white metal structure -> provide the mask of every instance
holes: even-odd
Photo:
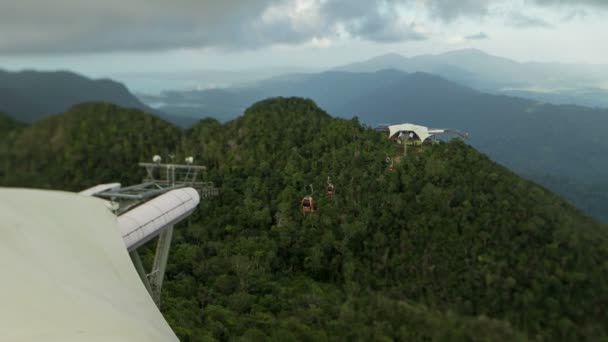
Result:
[[[146,242],[157,236],[165,229],[171,227],[191,214],[196,208],[200,201],[200,197],[197,191],[192,188],[183,188],[172,190],[149,201],[125,213],[118,217],[118,225],[120,229],[121,235],[128,251],[132,251]]]
[[[155,163],[139,163],[146,169],[147,175],[141,184],[111,189],[95,193],[94,196],[106,200],[110,209],[117,217],[122,236],[136,270],[156,304],[160,307],[162,285],[170,250],[174,225],[188,216],[194,211],[201,200],[217,196],[220,191],[210,182],[204,182],[199,178],[200,174],[206,170],[206,166],[194,165],[194,157],[185,158],[186,164],[162,164],[162,158],[158,154],[152,158]],[[156,250],[151,270],[146,270],[137,251],[138,247],[158,236]],[[169,156],[172,161],[174,156]]]
[[[79,194],[86,196],[93,196],[99,193],[101,193],[107,191],[112,191],[117,190],[121,188],[121,184],[119,183],[111,183],[107,184],[101,184],[79,192]]]
[[[65,192],[0,188],[0,257],[3,272],[0,295],[0,341],[39,341],[58,342],[87,341],[99,342],[178,341],[166,322],[138,276],[128,254],[118,226],[116,216],[106,208],[103,200]]]
[[[413,124],[405,123],[406,124],[395,125],[391,125],[387,128],[389,128],[389,139],[400,133],[405,132],[412,132],[416,134],[420,140],[422,142],[436,134],[446,133],[446,129],[430,129],[427,127]]]

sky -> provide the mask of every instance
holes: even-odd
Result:
[[[122,73],[176,72],[194,70],[239,70],[284,68],[321,69],[365,59],[387,53],[397,53],[407,56],[469,48],[477,48],[491,54],[522,61],[548,61],[574,63],[608,64],[608,0],[223,0],[219,1],[205,0],[56,0],[52,1],[21,0],[0,2],[0,68],[11,70],[30,68],[41,70],[66,69],[94,76]]]

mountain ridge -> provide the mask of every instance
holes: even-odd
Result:
[[[150,114],[105,103],[82,104],[23,128],[7,142],[11,147],[0,152],[0,184],[78,190],[97,183],[116,181],[129,185],[140,181],[137,163],[156,154],[194,155],[197,162],[209,166],[204,178],[221,188],[219,197],[204,202],[189,224],[177,227],[162,294],[163,314],[181,340],[248,338],[267,340],[335,340],[337,336],[348,338],[408,340],[511,340],[600,339],[608,334],[606,322],[607,287],[608,230],[554,194],[499,165],[460,140],[426,146],[404,158],[389,172],[384,157],[397,153],[385,135],[360,124],[357,119],[334,118],[307,98],[271,98],[251,105],[241,117],[224,124],[209,118],[184,131]],[[299,208],[301,197],[308,194],[312,183],[318,212],[304,216]],[[329,175],[337,190],[331,199],[323,191]],[[142,249],[144,262],[151,261],[153,250]]]
[[[487,92],[501,93],[506,89],[524,90],[533,88],[552,89],[576,89],[588,87],[604,88],[608,77],[608,64],[585,64],[542,62],[521,62],[498,56],[492,55],[478,49],[464,49],[435,54],[430,54],[407,57],[396,54],[381,55],[367,60],[334,67],[333,70],[338,70],[356,72],[370,72],[387,68],[395,68],[407,72],[412,72],[416,71],[434,73],[453,81]],[[563,101],[574,104],[586,105],[607,106],[601,94],[581,95],[575,91],[563,93],[555,92],[553,97],[544,97],[545,101],[556,103]],[[542,93],[534,92],[530,93],[522,92],[518,95],[530,98],[538,98]],[[559,69],[559,73],[554,72]]]
[[[602,197],[590,194],[589,198],[583,199],[579,190],[572,187],[576,181],[582,184],[594,183],[602,189],[606,182],[601,170],[608,167],[608,144],[602,138],[602,128],[608,126],[608,110],[569,105],[553,105],[527,99],[482,92],[432,74],[420,73],[407,73],[393,69],[369,73],[358,73],[335,71],[261,82],[254,87],[244,88],[230,88],[223,91],[223,107],[218,111],[223,121],[241,114],[246,102],[276,96],[299,96],[313,99],[319,106],[339,117],[358,116],[362,122],[369,125],[410,122],[428,126],[459,129],[470,133],[472,144],[498,161],[542,184],[550,185],[552,189],[569,196],[578,205],[597,217],[608,221],[605,211],[596,209],[608,204]],[[212,91],[187,92],[189,100],[207,103]],[[550,178],[571,178],[574,183],[563,184],[563,188],[557,188],[558,184]]]
[[[126,107],[135,108],[147,111],[153,111],[136,98],[123,84],[106,78],[98,79],[93,79],[68,71],[45,71],[25,70],[15,72],[0,70],[0,111],[9,113],[22,122],[33,122],[52,114],[62,112],[74,105],[85,102],[96,101],[102,101],[114,103]]]
[[[5,141],[0,141],[0,151],[4,153],[0,158],[4,163],[5,171],[0,173],[0,183],[6,186],[45,188],[57,188],[76,191],[107,181],[119,181],[125,183],[137,183],[142,175],[136,164],[130,165],[123,161],[143,158],[146,153],[168,153],[167,149],[177,145],[180,130],[153,114],[130,108],[123,108],[107,102],[76,104],[64,112],[50,115],[30,125],[24,125],[17,130],[12,131]],[[91,179],[90,174],[96,174],[98,179]],[[142,135],[138,130],[145,130],[148,134]],[[157,152],[149,150],[152,146]]]

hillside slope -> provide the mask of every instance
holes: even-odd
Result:
[[[6,114],[0,112],[0,180],[4,179],[8,169],[10,168],[12,164],[7,157],[9,154],[10,149],[9,145],[11,140],[12,140],[20,133],[21,129],[25,127],[25,124],[19,122],[12,117]],[[2,184],[0,181],[0,185]]]
[[[214,120],[205,120],[184,132],[153,116],[105,104],[85,104],[22,129],[11,142],[12,149],[8,159],[11,173],[0,179],[0,185],[20,185],[78,190],[93,184],[110,181],[134,183],[140,179],[136,163],[156,154],[192,155],[210,168],[205,177],[221,188],[220,197],[203,202],[189,224],[177,227],[162,294],[162,309],[168,322],[183,341],[222,340],[377,340],[521,341],[526,340],[600,340],[608,336],[608,230],[549,191],[521,178],[460,141],[444,142],[411,154],[388,172],[385,157],[394,151],[384,135],[362,126],[358,121],[332,118],[309,99],[277,98],[255,103],[239,118],[223,125]],[[302,197],[312,192],[317,202],[317,212],[304,216],[299,208]],[[328,176],[337,189],[332,200],[324,192]],[[142,251],[145,264],[150,262],[152,249]]]
[[[254,88],[238,88],[223,90],[192,92],[165,98],[167,103],[184,101],[206,107],[208,102],[210,107],[221,101],[225,105],[221,107],[221,121],[225,121],[228,114],[232,113],[233,118],[242,113],[243,103],[271,96],[297,96],[311,98],[324,109],[335,115],[348,118],[358,116],[362,122],[373,126],[383,123],[397,123],[410,122],[429,126],[453,128],[468,131],[471,137],[470,143],[484,153],[522,175],[558,191],[590,215],[608,222],[608,213],[600,208],[608,206],[608,199],[580,189],[608,187],[603,170],[608,169],[608,142],[604,137],[604,127],[608,127],[608,110],[604,110],[568,105],[549,105],[525,99],[483,93],[430,74],[420,73],[407,74],[396,70],[384,70],[370,73],[329,72],[261,82]],[[568,179],[566,183],[555,182],[554,179]]]
[[[20,129],[26,125],[20,122],[19,122],[12,117],[7,114],[0,112],[0,140],[8,138],[11,133]]]
[[[106,181],[120,181],[124,184],[138,182],[142,175],[135,161],[149,160],[155,154],[172,152],[177,148],[181,134],[179,129],[154,116],[135,109],[127,109],[105,103],[87,103],[74,106],[64,113],[51,116],[21,130],[5,142],[5,149],[0,157],[6,164],[4,170],[0,170],[0,185],[9,186],[79,190]]]
[[[604,138],[604,127],[608,127],[608,110],[604,110],[568,105],[549,105],[512,97],[492,95],[473,91],[450,82],[423,74],[411,74],[407,79],[376,90],[333,110],[344,115],[348,113],[358,114],[362,121],[370,123],[414,122],[433,127],[448,127],[466,130],[471,134],[471,144],[497,161],[525,176],[567,196],[575,204],[594,216],[608,222],[608,213],[600,208],[608,204],[605,196],[598,196],[592,192],[580,192],[580,188],[606,188],[608,184],[603,172],[608,166],[608,143]],[[569,180],[565,183],[554,182],[555,178]]]
[[[238,336],[275,340],[397,339],[402,340],[438,339],[455,340],[516,340],[523,335],[531,339],[596,339],[607,334],[607,317],[601,308],[607,304],[608,231],[547,190],[522,179],[459,141],[437,145],[402,161],[391,174],[387,172],[384,157],[391,149],[384,137],[352,120],[332,119],[307,99],[273,99],[254,104],[241,118],[222,126],[209,119],[187,132],[190,149],[199,149],[209,156],[209,177],[223,188],[221,197],[204,203],[196,224],[179,230],[164,292],[165,314],[184,340],[195,340],[202,335],[224,340]],[[298,202],[309,192],[308,185],[313,184],[319,212],[303,217]],[[338,188],[332,201],[323,194],[327,176]]]
[[[48,115],[63,112],[72,106],[83,102],[98,101],[113,103],[124,107],[150,110],[136,98],[123,84],[107,79],[93,80],[74,73],[64,71],[50,72],[29,71],[11,72],[0,70],[0,112],[5,112],[24,122],[33,122]]]

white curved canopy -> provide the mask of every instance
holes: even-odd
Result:
[[[121,184],[119,183],[111,183],[107,184],[100,184],[79,192],[79,194],[86,196],[93,196],[99,193],[110,190],[116,190],[121,188]]]
[[[420,139],[423,142],[430,137],[436,134],[444,133],[446,131],[443,129],[429,129],[428,127],[407,123],[397,125],[393,125],[389,126],[389,139],[398,134],[402,132],[408,133],[406,132],[414,132]]]
[[[196,208],[201,200],[198,193],[194,188],[183,188],[170,191],[147,202],[125,213],[118,217],[118,225],[125,244],[128,250],[131,251],[142,245],[146,242],[155,237],[163,230],[172,226],[190,215]]]
[[[51,342],[102,341],[133,342],[144,341],[177,341],[176,337],[154,303],[140,279],[130,259],[118,228],[116,218],[106,207],[103,200],[66,192],[0,188],[0,258],[2,265],[0,300],[0,341],[47,341]]]

